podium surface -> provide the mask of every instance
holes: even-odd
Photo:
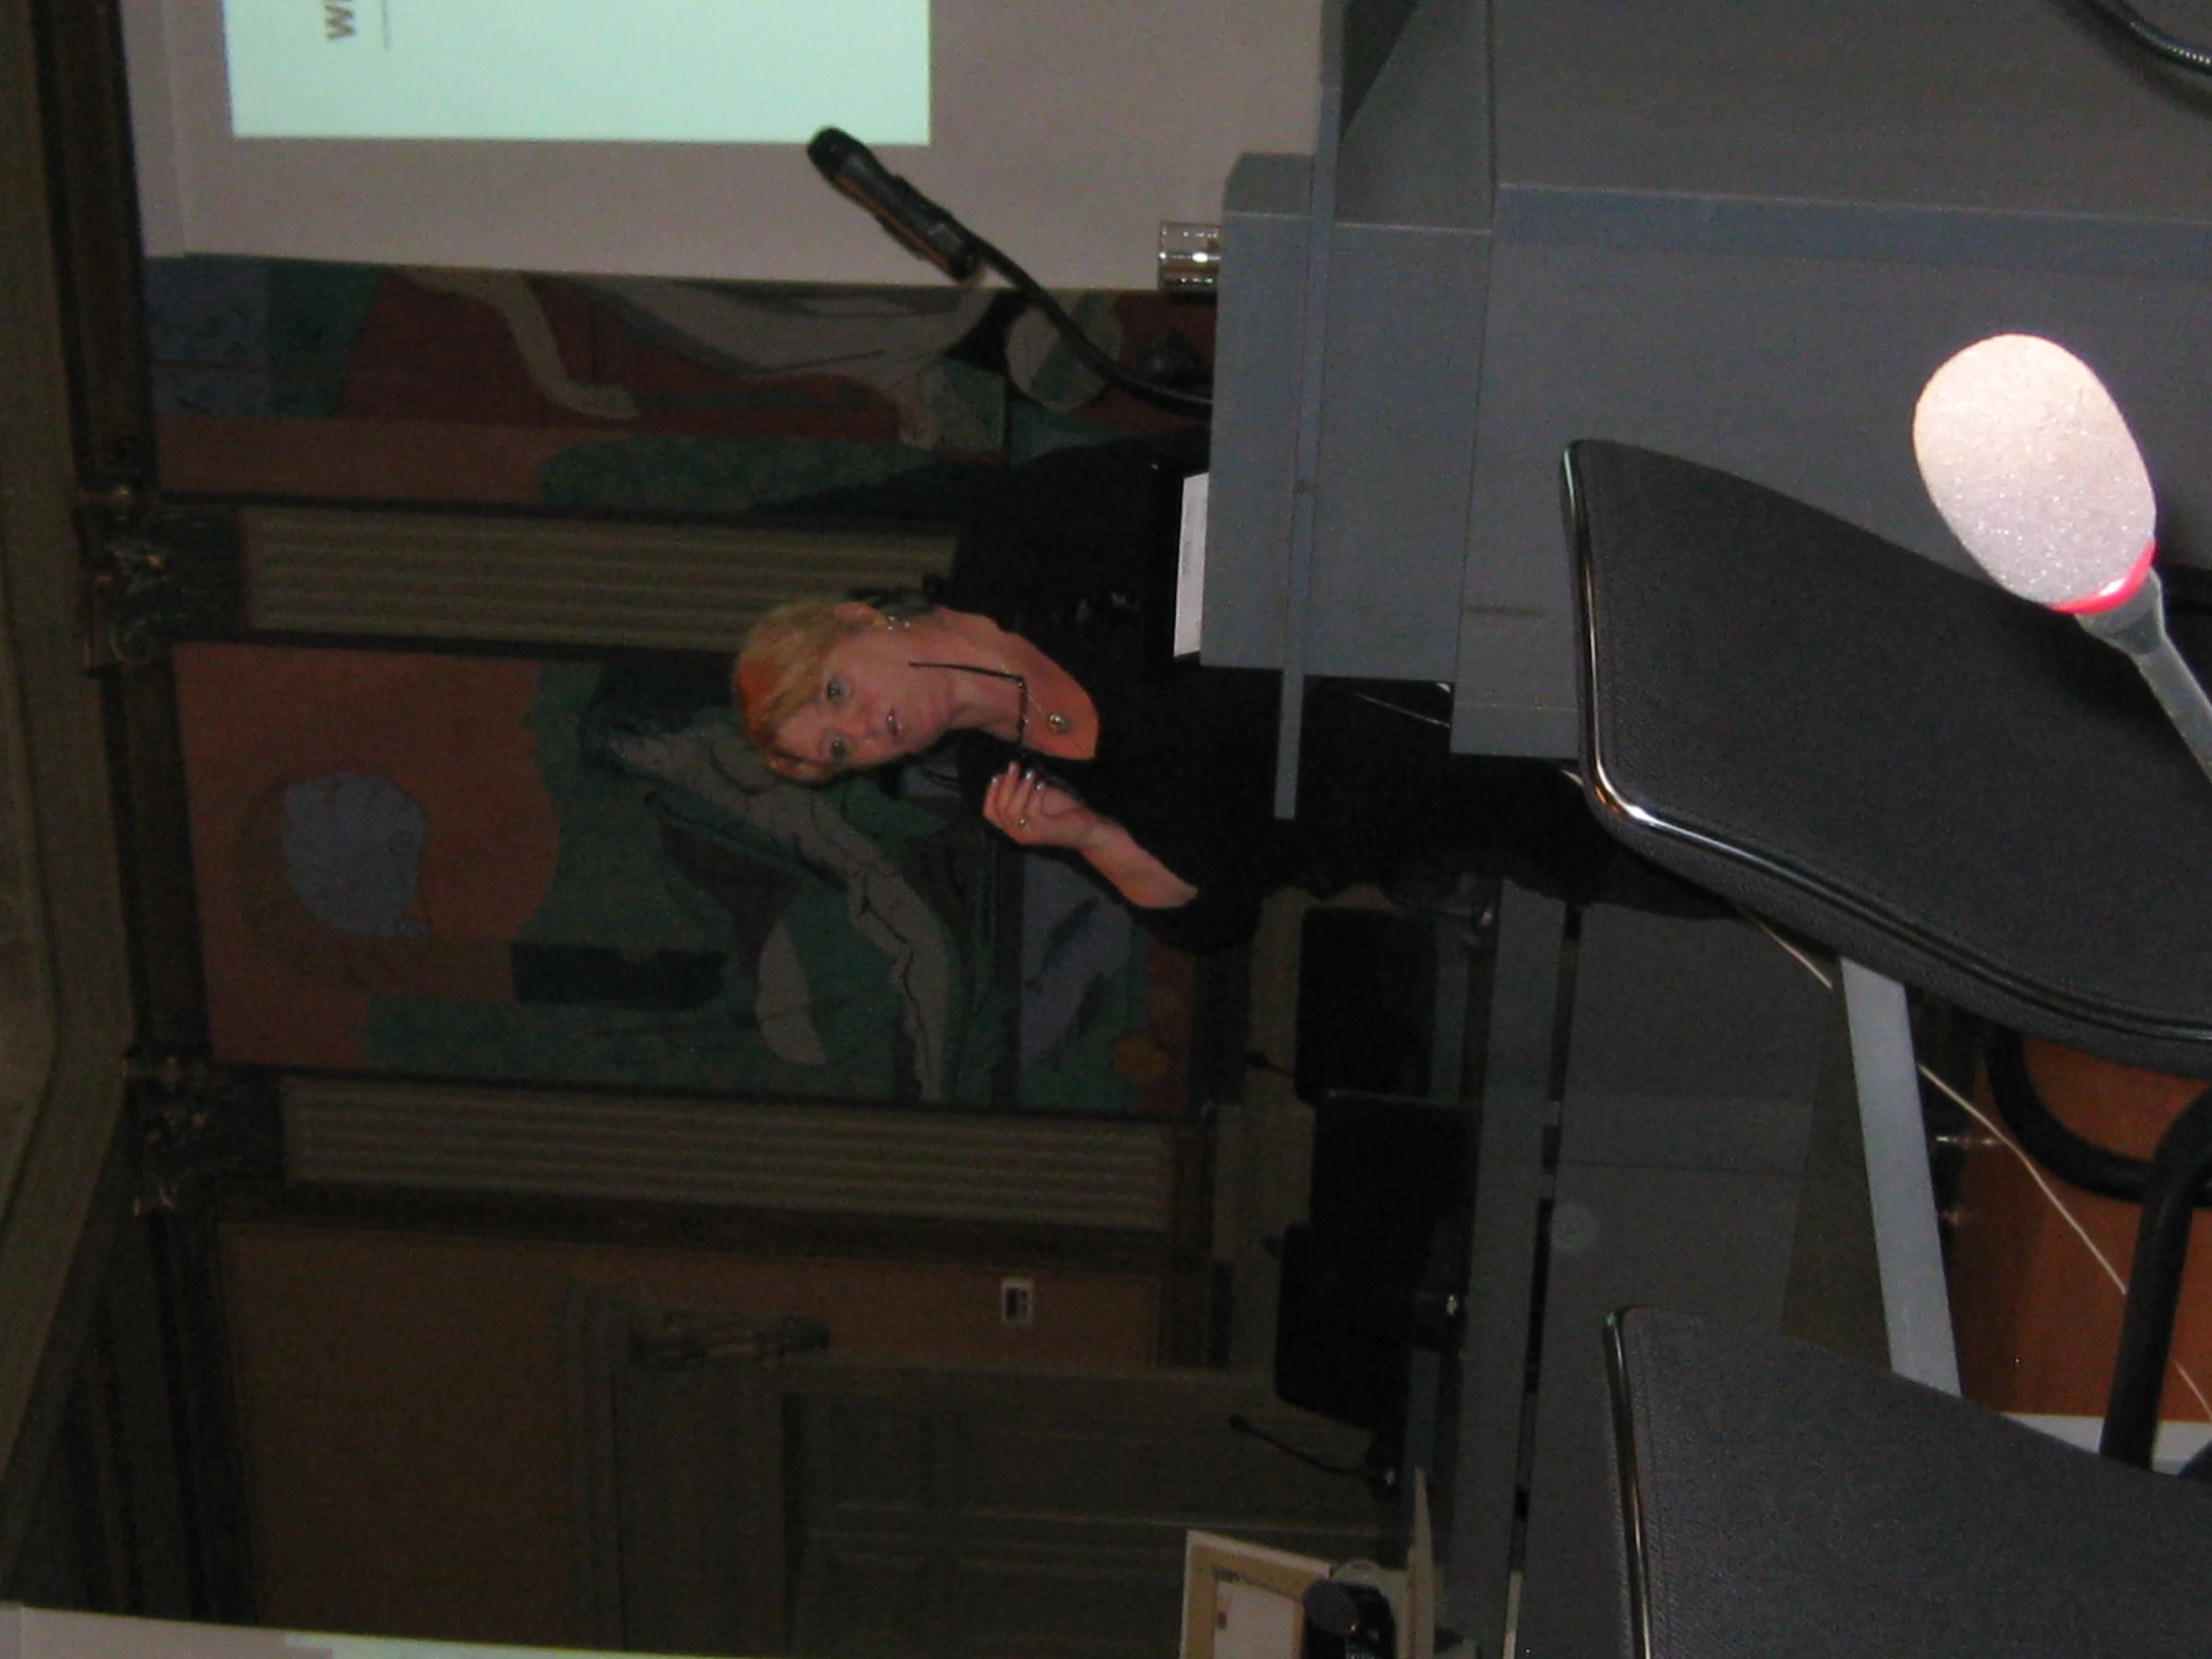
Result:
[[[1994,331],[2047,332],[2083,356],[2109,383],[2151,462],[2167,556],[2212,563],[2212,92],[2124,47],[2080,8],[2029,0],[1995,13],[1971,0],[1900,7],[1871,0],[1653,0],[1632,7],[1577,0],[1331,0],[1315,155],[1244,157],[1226,194],[1204,659],[1309,674],[1452,682],[1454,747],[1464,752],[1564,756],[1576,746],[1572,609],[1559,502],[1559,452],[1575,437],[1618,438],[1756,478],[1946,564],[1965,565],[1926,498],[1911,455],[1911,411],[1927,376],[1960,345]],[[2186,6],[2166,26],[2212,34],[2212,7]]]

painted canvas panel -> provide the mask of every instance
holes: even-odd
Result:
[[[776,777],[759,761],[727,706],[728,658],[660,653],[589,661],[206,643],[179,648],[178,682],[214,1051],[225,1063],[784,1098],[857,1098],[1120,1111],[1140,1108],[1156,1065],[1145,947],[1124,916],[1085,884],[1039,865],[1032,880],[925,765],[809,790]]]

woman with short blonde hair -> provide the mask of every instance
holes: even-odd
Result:
[[[1155,937],[1189,950],[1213,949],[1250,933],[1262,898],[1291,883],[1325,894],[1353,882],[1386,882],[1412,869],[1450,889],[1460,873],[1503,877],[1583,903],[1607,897],[1687,914],[1712,913],[1711,901],[1617,847],[1584,806],[1578,789],[1548,762],[1449,755],[1442,719],[1320,682],[1307,704],[1298,818],[1275,816],[1279,676],[1166,659],[1143,608],[1157,535],[1152,445],[1121,444],[1059,452],[1013,470],[961,538],[950,576],[929,594],[787,604],[761,619],[733,674],[744,721],[770,766],[807,784],[951,747],[965,798],[1010,840],[1063,861],[1113,893]]]

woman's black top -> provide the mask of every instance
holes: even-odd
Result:
[[[1156,642],[1152,565],[1163,555],[1155,514],[1161,445],[1118,443],[1059,452],[1013,470],[960,537],[950,577],[935,594],[947,606],[984,615],[1037,647],[1080,682],[1098,710],[1098,737],[1093,759],[1077,762],[1033,755],[1022,757],[1128,830],[1138,844],[1199,891],[1199,897],[1174,909],[1131,910],[1154,935],[1182,948],[1204,951],[1249,932],[1260,900],[1300,875],[1298,834],[1271,813],[1278,676],[1261,671],[1212,669],[1168,661]],[[962,792],[977,806],[990,781],[1017,755],[1014,746],[973,732],[960,738]],[[1107,885],[1078,854],[1049,852],[1100,885]],[[1047,710],[1032,705],[1032,729],[1040,728]]]
[[[943,605],[984,615],[1035,645],[1085,687],[1099,712],[1099,738],[1092,760],[1024,759],[1128,830],[1138,844],[1199,891],[1188,905],[1131,912],[1164,943],[1203,952],[1249,934],[1263,898],[1293,882],[1326,894],[1352,882],[1387,880],[1410,866],[1447,863],[1580,900],[1603,895],[1622,858],[1562,772],[1547,762],[1450,756],[1442,726],[1370,700],[1371,689],[1314,682],[1304,718],[1298,820],[1285,823],[1272,812],[1281,679],[1272,671],[1212,668],[1168,660],[1156,611],[1173,562],[1172,531],[1161,519],[1160,463],[1188,467],[1204,454],[1200,436],[1163,441],[1119,443],[1062,451],[1013,469],[960,536],[950,576],[932,591]],[[962,792],[977,808],[992,778],[1018,756],[1014,746],[972,731],[959,737]],[[1112,891],[1079,854],[1046,852]],[[1402,702],[1405,689],[1372,688]],[[1033,730],[1048,711],[1032,704]]]

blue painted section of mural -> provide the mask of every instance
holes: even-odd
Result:
[[[351,356],[385,272],[361,266],[240,258],[196,257],[147,261],[144,291],[150,364],[149,387],[154,412],[230,416],[325,417],[337,411],[344,389]]]

